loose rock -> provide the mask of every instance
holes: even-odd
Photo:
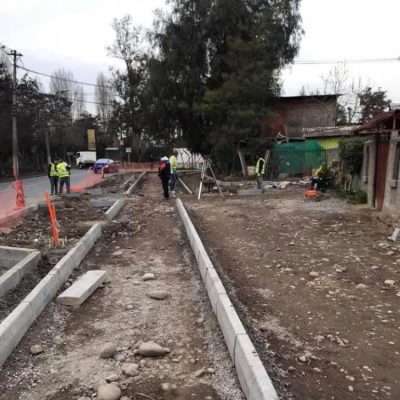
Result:
[[[107,359],[112,357],[116,354],[117,350],[116,346],[112,343],[110,342],[106,342],[101,349],[100,354],[100,358]]]
[[[124,364],[122,368],[122,373],[123,371],[124,375],[131,377],[134,377],[139,375],[139,371],[138,370],[139,366],[137,364],[131,363],[129,364]]]
[[[147,273],[143,275],[142,280],[145,281],[155,280],[155,275],[152,273]]]
[[[119,387],[115,384],[112,383],[108,384],[102,385],[98,388],[97,395],[98,400],[119,400],[121,396],[121,391]]]
[[[153,357],[162,356],[166,354],[170,351],[168,348],[164,348],[158,344],[153,341],[149,341],[141,344],[138,349],[138,353],[143,356],[146,357]]]
[[[42,346],[40,345],[33,345],[32,347],[31,345],[30,351],[32,355],[36,355],[40,354],[44,351]]]
[[[163,290],[155,290],[148,293],[147,294],[148,297],[152,299],[158,300],[162,300],[166,299],[169,295],[169,293]]]
[[[113,373],[111,374],[105,378],[106,382],[109,383],[118,381],[120,378],[118,374],[117,373]]]

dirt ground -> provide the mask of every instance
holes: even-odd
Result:
[[[287,399],[361,399],[400,399],[400,356],[399,349],[400,311],[400,245],[387,239],[390,228],[377,218],[378,214],[366,208],[349,206],[335,198],[317,202],[308,202],[303,199],[304,189],[292,186],[286,190],[273,189],[266,195],[254,197],[215,197],[199,202],[193,199],[185,202],[237,307],[282,398]]]
[[[109,207],[98,208],[92,206],[90,200],[94,196],[83,194],[79,197],[54,197],[58,224],[60,230],[59,234],[63,244],[59,249],[51,246],[52,235],[47,207],[43,203],[37,212],[24,218],[19,225],[9,228],[0,229],[0,246],[22,247],[40,250],[42,256],[37,269],[26,275],[16,289],[8,293],[0,299],[0,323],[11,311],[36,285],[49,271],[87,231],[89,226],[95,221],[104,219],[104,212]],[[121,183],[128,178],[129,174],[119,174],[110,176],[95,187],[100,187],[104,193],[116,191]]]
[[[71,278],[73,279],[89,269],[103,269],[109,271],[109,280],[100,288],[79,308],[69,308],[53,303],[47,307],[0,371],[0,399],[15,400],[54,400],[77,399],[81,396],[94,397],[94,388],[111,373],[118,374],[123,395],[132,400],[157,399],[243,400],[229,356],[207,298],[188,244],[175,212],[173,200],[166,201],[162,199],[162,192],[158,177],[152,174],[148,176],[136,195],[129,200],[116,220],[103,225],[103,236]],[[157,358],[142,358],[135,352],[138,342],[152,340],[171,350],[166,356]],[[113,342],[118,348],[117,357],[105,360],[99,357],[100,347],[107,342]],[[139,375],[132,378],[124,377],[120,369],[125,361],[139,364]],[[168,297],[163,300],[154,300],[147,295],[154,289],[167,291]],[[35,343],[43,346],[44,352],[37,356],[30,355],[29,348]],[[156,280],[142,281],[144,273],[153,273]]]

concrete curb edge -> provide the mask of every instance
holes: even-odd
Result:
[[[234,363],[240,384],[245,395],[248,400],[278,400],[278,396],[265,368],[262,363],[256,350],[231,302],[219,277],[181,200],[177,198],[176,205],[184,226],[199,267],[200,272],[208,293],[209,298],[227,345],[231,358]]]
[[[138,177],[135,181],[128,189],[125,193],[128,196],[130,196],[133,192],[136,187],[141,180],[146,174],[146,171],[143,171]]]
[[[105,213],[105,215],[106,219],[111,220],[116,217],[116,216],[123,207],[125,203],[125,200],[123,199],[117,199],[113,204]]]
[[[97,222],[89,230],[76,244],[49,272],[21,302],[0,324],[0,367],[2,366],[26,333],[31,325],[39,316],[44,309],[53,299],[58,291],[69,277],[72,272],[81,262],[92,248],[101,235],[101,225]]]

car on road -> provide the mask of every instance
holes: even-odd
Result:
[[[93,168],[95,173],[101,172],[102,168],[104,171],[104,173],[114,173],[118,172],[119,168],[119,163],[111,159],[98,159],[94,164]]]

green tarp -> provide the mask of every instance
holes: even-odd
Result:
[[[326,151],[317,141],[311,140],[305,141],[293,142],[277,144],[274,147],[274,156],[275,164],[278,170],[279,174],[284,174],[288,176],[305,175],[311,175],[312,171],[313,170],[326,163]]]

